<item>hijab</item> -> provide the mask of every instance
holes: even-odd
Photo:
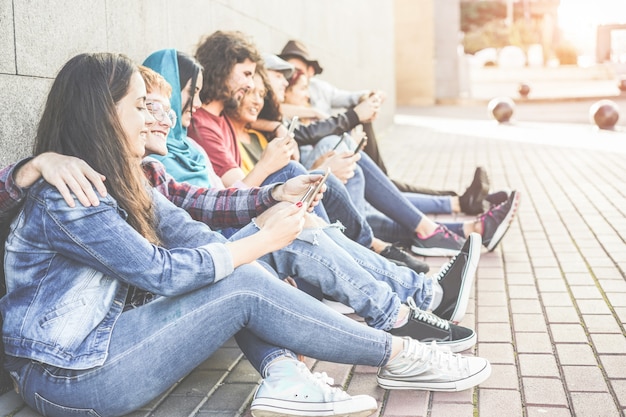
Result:
[[[179,69],[176,49],[165,49],[154,52],[145,59],[143,65],[152,69],[162,75],[172,87],[171,108],[175,111],[177,116],[176,125],[170,129],[167,139],[168,154],[166,156],[150,155],[165,165],[167,171],[177,182],[187,182],[197,186],[206,187],[210,185],[207,168],[208,164],[207,157],[187,136],[187,129],[181,125],[182,107],[183,105],[181,95],[182,88],[179,77]]]

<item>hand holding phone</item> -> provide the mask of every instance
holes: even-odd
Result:
[[[309,186],[309,187],[304,195],[300,200],[306,207],[309,207],[313,201],[315,197],[319,192],[326,181],[331,171],[329,167],[321,179],[317,184]]]

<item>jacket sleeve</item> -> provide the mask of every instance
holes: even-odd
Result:
[[[69,208],[56,189],[48,188],[46,192],[41,194],[44,206],[42,233],[47,244],[55,251],[67,258],[95,269],[110,277],[116,278],[156,294],[171,296],[182,294],[221,280],[233,272],[234,266],[224,236],[191,219],[187,213],[173,205],[157,192],[153,191],[158,231],[162,241],[162,247],[152,244],[135,231],[124,219],[123,212],[110,197],[102,198],[99,207],[81,207]]]
[[[299,146],[308,145],[314,145],[323,138],[330,135],[340,135],[345,132],[349,131],[359,124],[358,116],[354,110],[350,109],[345,112],[327,119],[316,121],[308,125],[301,125],[296,128],[294,132],[295,139]]]
[[[322,93],[333,109],[348,108],[354,107],[358,104],[361,97],[369,93],[369,90],[360,90],[354,91],[342,90],[327,82],[322,80],[316,79],[315,83],[317,88],[319,88],[321,93]]]
[[[270,192],[275,185],[270,185],[259,188],[241,189],[232,188],[219,190],[211,188],[198,187],[184,182],[178,182],[166,172],[162,164],[157,161],[147,161],[142,164],[145,173],[156,190],[176,206],[181,208],[188,212],[194,220],[204,223],[213,229],[220,229],[229,227],[238,228],[245,226],[255,217],[277,203]]]
[[[13,176],[14,171],[33,158],[28,158],[19,162],[19,163],[10,165],[0,170],[0,219],[1,219],[8,215],[10,211],[18,206],[24,198],[26,194],[26,191],[16,185]]]

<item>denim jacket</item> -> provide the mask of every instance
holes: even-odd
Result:
[[[71,209],[55,188],[41,180],[31,188],[22,210],[13,222],[7,242],[4,262],[7,284],[7,295],[0,300],[0,309],[4,317],[3,338],[6,354],[30,359],[69,369],[88,369],[104,363],[112,330],[123,309],[128,288],[130,284],[162,296],[173,296],[191,291],[220,280],[233,272],[233,264],[223,236],[191,218],[185,211],[176,207],[155,191],[151,190],[162,247],[151,244],[127,224],[124,212],[110,196],[102,198],[99,206],[86,208],[79,204]],[[241,230],[233,239],[255,232],[256,228],[252,225]]]

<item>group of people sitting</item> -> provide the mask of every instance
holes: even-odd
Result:
[[[299,354],[327,361],[378,366],[377,380],[381,388],[456,391],[472,388],[487,379],[492,371],[488,359],[460,354],[477,343],[474,330],[459,325],[467,309],[482,246],[491,252],[504,237],[521,199],[517,191],[490,193],[486,170],[477,167],[472,183],[463,194],[424,189],[388,179],[371,124],[385,97],[378,91],[344,92],[315,77],[323,70],[300,42],[290,41],[279,55],[261,53],[244,33],[218,31],[202,39],[193,56],[173,49],[155,51],[139,66],[120,53],[84,53],[66,62],[52,84],[35,137],[34,156],[0,170],[0,216],[4,246],[3,291],[1,302],[4,367],[25,403],[45,416],[89,415],[120,416],[144,406],[203,362],[232,336],[263,379],[250,406],[254,416],[367,416],[377,411],[376,399],[366,395],[351,396],[308,369]],[[455,212],[478,215],[474,221],[437,223],[425,214]],[[430,266],[414,256],[454,256],[436,274],[426,275]],[[366,325],[325,306],[321,299],[331,299],[353,309]],[[292,134],[287,131],[295,115],[298,119]],[[311,190],[318,191],[309,201],[301,198]]]

